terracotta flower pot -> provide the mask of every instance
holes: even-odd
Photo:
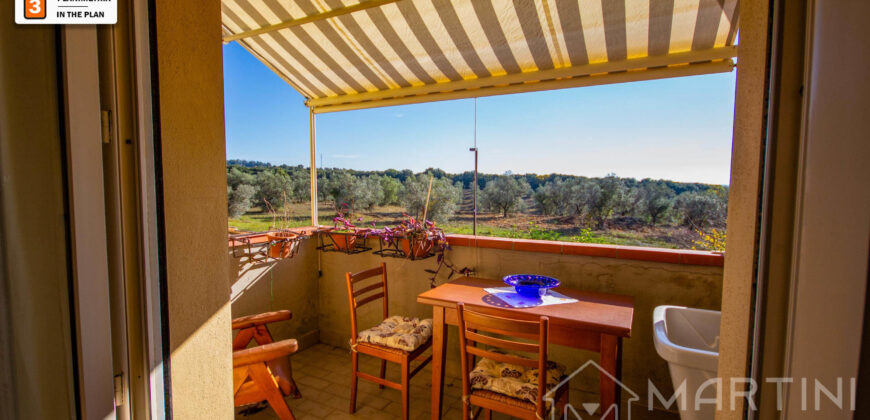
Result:
[[[347,251],[354,249],[358,238],[356,234],[349,232],[330,232],[329,235],[331,239],[336,250]]]
[[[293,240],[299,235],[295,233],[286,231],[281,231],[277,232],[270,232],[266,234],[267,238],[270,242],[268,253],[270,257],[277,259],[281,259],[289,257],[294,253],[295,249],[298,245],[298,242]]]
[[[420,238],[410,239],[404,238],[400,240],[400,245],[405,255],[414,258],[422,258],[428,256],[431,252],[435,244],[435,240],[430,238]]]

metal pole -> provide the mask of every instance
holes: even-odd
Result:
[[[318,207],[317,184],[316,151],[315,115],[313,109],[309,108],[310,138],[310,169],[311,221],[314,227],[318,226]]]
[[[477,236],[476,235],[477,213],[478,213],[477,204],[477,194],[476,194],[478,186],[478,150],[476,147],[474,148],[475,160],[474,178],[473,193],[473,235]]]
[[[478,187],[478,150],[476,142],[477,128],[477,99],[475,96],[474,101],[474,131],[473,135],[474,147],[469,150],[474,151],[474,173],[472,189],[473,191],[473,235],[476,236],[477,212],[477,194],[476,194]]]

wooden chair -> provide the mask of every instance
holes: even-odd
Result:
[[[359,336],[357,317],[357,309],[367,304],[382,299],[384,321],[389,318],[387,276],[386,266],[384,262],[378,267],[355,273],[346,272],[346,277],[351,319],[352,378],[349,413],[354,414],[356,407],[357,385],[359,378],[376,383],[382,388],[387,387],[400,390],[402,394],[402,419],[409,419],[409,380],[433,359],[431,355],[420,363],[414,370],[410,372],[410,362],[415,360],[430,347],[432,342],[430,333],[428,340],[412,350],[401,349],[358,340]],[[364,354],[381,359],[379,378],[359,371],[358,362],[359,354]],[[401,368],[401,383],[395,383],[385,379],[386,365],[387,361],[399,364]],[[353,285],[367,279],[379,277],[378,281],[355,290]]]
[[[486,419],[491,418],[491,411],[501,412],[517,418],[532,420],[547,418],[550,409],[558,410],[560,418],[568,399],[568,388],[567,384],[556,389],[552,397],[554,407],[548,407],[544,398],[548,391],[546,384],[548,364],[548,317],[542,317],[537,321],[521,320],[490,315],[465,308],[463,304],[458,304],[458,321],[460,341],[463,397],[463,420],[471,419],[471,404],[485,411]],[[537,394],[533,402],[490,390],[472,389],[470,376],[476,356],[496,362],[538,369]],[[538,354],[536,360],[515,355],[492,351],[492,348]],[[520,338],[535,341],[533,342],[516,341],[510,338]],[[479,332],[494,333],[498,336],[484,335]],[[477,347],[477,343],[483,344],[487,348]]]
[[[292,377],[292,370],[289,356],[298,350],[297,340],[291,339],[274,342],[266,324],[291,319],[292,312],[284,310],[237,318],[232,321],[232,328],[239,331],[233,341],[233,351],[234,402],[237,407],[263,401],[267,401],[282,420],[290,420],[295,418],[284,400],[284,396],[302,397]],[[259,346],[246,348],[253,339]]]

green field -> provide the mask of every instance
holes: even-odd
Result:
[[[506,218],[494,213],[483,213],[478,216],[477,234],[482,236],[562,241],[571,242],[656,247],[661,248],[693,248],[692,240],[697,239],[697,234],[682,227],[659,226],[655,228],[625,229],[612,228],[598,229],[583,228],[553,217],[547,217],[524,213],[511,215]],[[238,218],[229,220],[229,226],[243,232],[261,232],[276,228],[288,228],[310,226],[309,203],[295,203],[289,205],[285,210],[288,215],[284,220],[257,209]],[[402,208],[395,206],[377,207],[372,211],[354,215],[352,219],[357,226],[369,227],[373,221],[377,228],[394,225],[400,222],[402,217]],[[461,211],[447,223],[441,226],[446,233],[465,234],[472,234],[472,215]],[[331,205],[321,204],[319,211],[319,221],[321,225],[333,226],[334,209]]]

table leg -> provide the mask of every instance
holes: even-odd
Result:
[[[620,388],[616,381],[606,374],[601,373],[600,380],[600,399],[602,419],[611,420],[618,420],[617,415],[621,412],[620,399]],[[606,334],[602,334],[600,351],[601,359],[601,368],[618,380],[621,380],[620,373],[621,339],[615,336]]]
[[[622,382],[623,380],[622,372],[623,342],[623,338],[618,336],[617,341],[617,349],[616,374],[615,376],[618,381]],[[622,402],[622,386],[617,386],[615,396],[616,401],[619,405],[620,409],[623,409]]]
[[[432,420],[440,420],[441,416],[443,389],[446,342],[445,308],[438,306],[433,306],[433,333],[432,356],[432,397],[431,416]]]

